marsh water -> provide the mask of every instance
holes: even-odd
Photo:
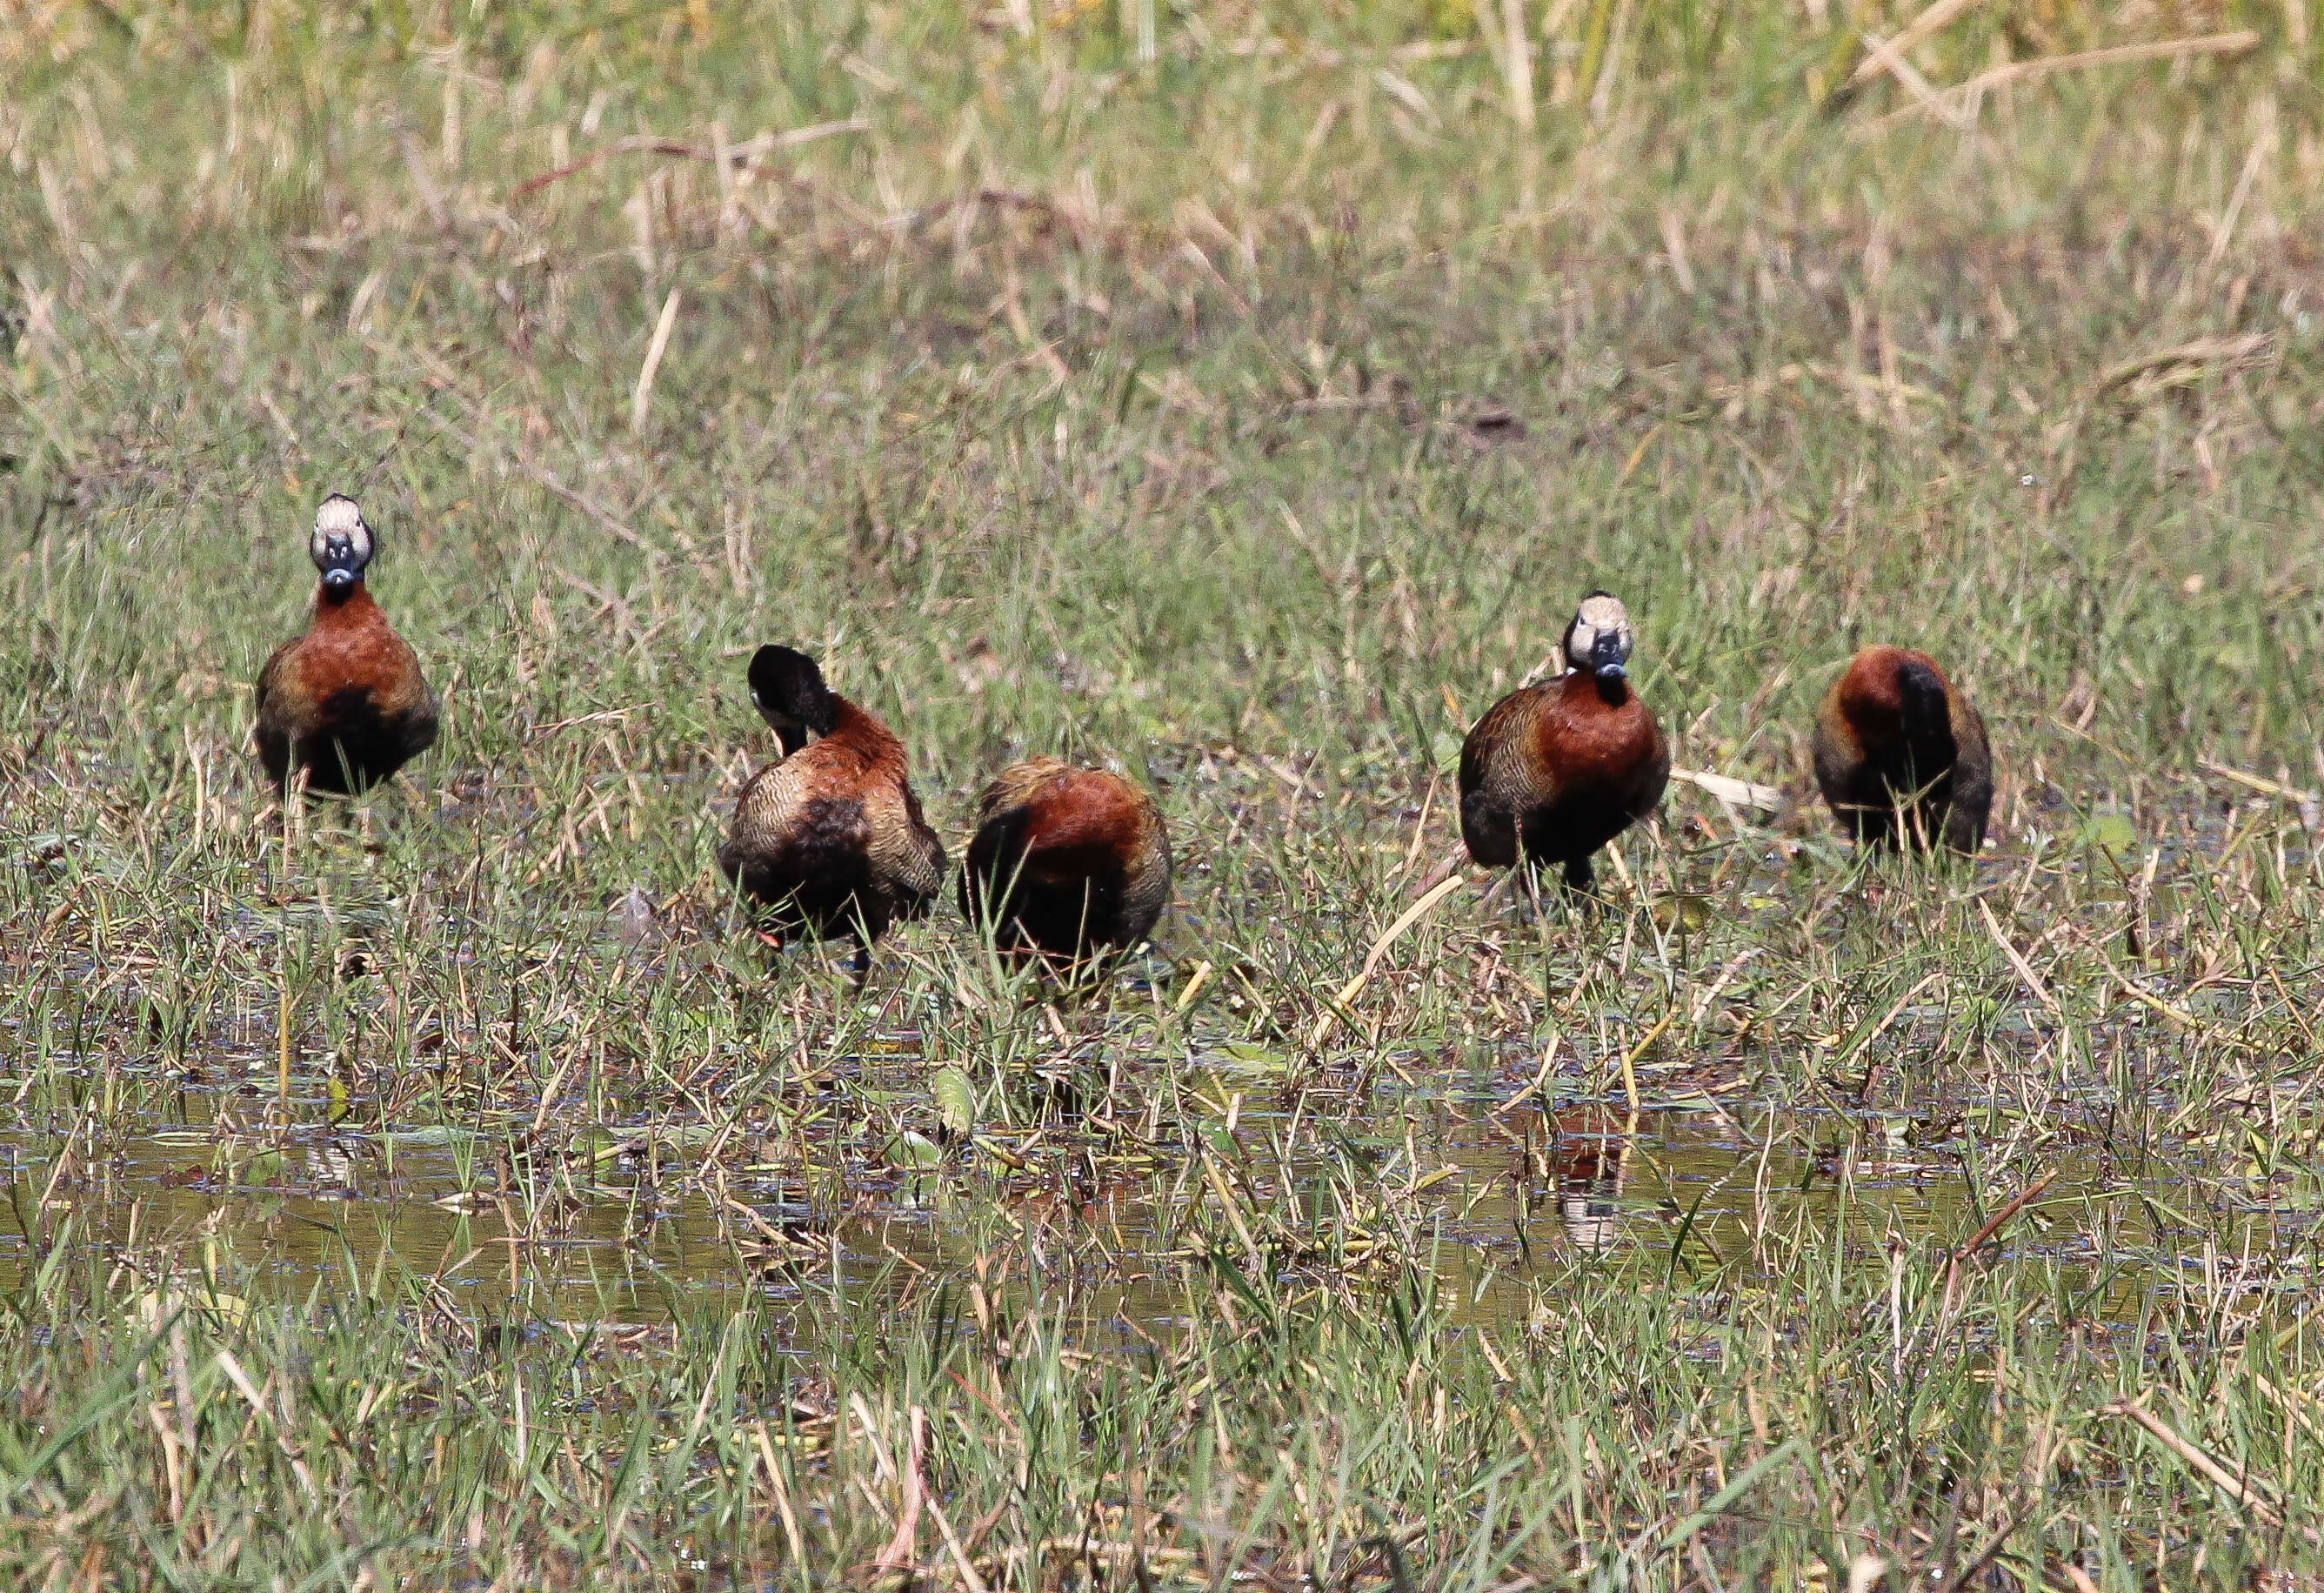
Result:
[[[1539,1037],[1466,1035],[1432,1049],[1360,1051],[1325,1063],[1212,1026],[1201,1010],[1158,1023],[1135,974],[1051,1028],[1031,1064],[935,1054],[944,1049],[906,1018],[859,1029],[849,1053],[773,1063],[747,1111],[681,1080],[583,1088],[563,1070],[540,1078],[504,1045],[500,1062],[406,1064],[400,1079],[321,1049],[312,1023],[294,1025],[291,1045],[272,1010],[246,1010],[174,1047],[60,1031],[69,1002],[32,1008],[42,1033],[15,1033],[14,1080],[0,1078],[0,1284],[68,1218],[84,1243],[226,1250],[277,1298],[305,1299],[392,1270],[476,1319],[654,1322],[715,1296],[761,1290],[776,1300],[825,1300],[980,1274],[991,1254],[1029,1254],[1040,1275],[1133,1336],[1167,1331],[1185,1310],[1189,1266],[1235,1267],[1361,1291],[1388,1267],[1425,1270],[1473,1320],[1505,1320],[1535,1309],[1541,1285],[1577,1267],[1640,1264],[1674,1287],[1748,1286],[1770,1234],[1808,1234],[1873,1258],[1961,1246],[2037,1176],[2047,1181],[1992,1237],[1989,1254],[2046,1260],[2095,1316],[2134,1319],[2144,1298],[2305,1286],[2323,1199],[2310,1160],[2178,1104],[2152,1072],[2170,1066],[2168,1037],[2136,1012],[2087,1031],[2080,1044],[2119,1046],[2061,1072],[2033,1014],[2000,1013],[1994,1033],[2023,1063],[1978,1073],[1925,1065],[1959,1016],[1902,1000],[1866,1041],[1756,1055],[1698,1036],[1640,1048],[1635,1093],[1612,1064],[1638,1028],[1629,1014],[1545,1057]],[[239,916],[234,936],[263,959],[300,933],[356,949],[386,918],[374,886],[344,879],[326,894]],[[622,978],[650,983],[694,950],[638,945],[619,907],[574,925],[568,946]],[[383,998],[356,963],[341,968],[374,1008]]]
[[[1282,1057],[1200,1037],[1118,1082],[1109,1103],[1163,1091],[1190,1134],[1166,1147],[1066,1097],[1036,1125],[951,1135],[882,1127],[870,1103],[927,1098],[930,1070],[901,1032],[872,1054],[826,1062],[811,1081],[831,1109],[819,1127],[744,1145],[682,1112],[582,1125],[536,1103],[479,1110],[466,1124],[382,1124],[341,1089],[298,1074],[287,1129],[279,1126],[272,1056],[252,1053],[199,1082],[143,1080],[140,1108],[106,1113],[100,1096],[134,1082],[95,1070],[22,1088],[0,1110],[0,1169],[11,1181],[14,1218],[0,1224],[0,1279],[22,1269],[39,1225],[73,1215],[86,1236],[125,1251],[138,1241],[216,1242],[258,1266],[257,1288],[281,1298],[327,1295],[387,1259],[476,1320],[665,1320],[684,1301],[749,1289],[803,1301],[978,1272],[980,1254],[1001,1230],[1131,1334],[1165,1333],[1183,1309],[1182,1268],[1221,1264],[1363,1284],[1389,1258],[1429,1268],[1474,1320],[1500,1321],[1528,1311],[1538,1278],[1627,1257],[1683,1286],[1749,1283],[1760,1238],[1805,1227],[1849,1248],[1959,1246],[2026,1181],[1981,1170],[2011,1135],[2040,1135],[2051,1182],[1997,1237],[1995,1253],[2057,1261],[2090,1315],[2128,1320],[2149,1291],[2301,1286],[2319,1202],[2301,1181],[2221,1179],[2190,1145],[2163,1140],[2127,1153],[2115,1137],[2015,1120],[2006,1101],[1960,1099],[1900,1114],[1855,1107],[1778,1105],[1682,1059],[1643,1062],[1635,1113],[1620,1089],[1584,1096],[1589,1079],[1536,1075],[1520,1042],[1453,1067],[1388,1069],[1370,1080],[1321,1076],[1286,1091]]]

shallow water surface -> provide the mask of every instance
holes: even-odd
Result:
[[[1022,1246],[1048,1285],[1069,1277],[1127,1335],[1167,1333],[1184,1310],[1184,1268],[1223,1265],[1358,1290],[1406,1260],[1431,1270],[1477,1321],[1506,1321],[1532,1309],[1537,1280],[1612,1257],[1646,1261],[1674,1286],[1750,1286],[1766,1236],[1811,1231],[1858,1250],[1960,1245],[2023,1186],[1979,1175],[1980,1146],[2011,1131],[1980,1103],[1914,1115],[1775,1106],[1673,1064],[1642,1070],[1640,1110],[1604,1098],[1543,1105],[1580,1080],[1418,1077],[1356,1095],[1313,1086],[1287,1099],[1268,1054],[1200,1046],[1146,1088],[1168,1093],[1190,1133],[1166,1144],[1071,1101],[1033,1127],[944,1136],[879,1125],[878,1104],[927,1098],[931,1074],[899,1035],[897,1049],[822,1070],[826,1123],[752,1144],[684,1113],[576,1127],[564,1111],[493,1109],[468,1124],[356,1125],[364,1113],[339,1090],[294,1102],[290,1132],[272,1127],[272,1081],[178,1087],[167,1108],[110,1114],[20,1099],[0,1134],[16,1215],[0,1246],[0,1278],[18,1272],[32,1249],[22,1230],[71,1216],[105,1245],[213,1238],[259,1268],[257,1288],[285,1298],[329,1293],[390,1258],[476,1320],[666,1320],[683,1299],[755,1289],[798,1300],[895,1289],[932,1275],[979,1275],[983,1253]],[[2088,1313],[2127,1319],[2150,1290],[2301,1285],[2317,1201],[2299,1184],[2222,1184],[2181,1146],[2150,1150],[2132,1163],[2095,1135],[2061,1135],[2042,1162],[2052,1181],[1995,1236],[1993,1254],[2047,1257],[2064,1267]]]

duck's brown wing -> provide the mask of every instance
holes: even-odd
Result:
[[[1843,677],[1829,689],[1820,707],[1812,735],[1812,762],[1820,792],[1829,808],[1851,834],[1860,829],[1868,801],[1865,791],[1865,755],[1861,740],[1842,710]]]
[[[1546,788],[1546,771],[1531,753],[1545,698],[1541,686],[1522,688],[1500,699],[1479,719],[1463,743],[1458,778],[1462,833],[1471,859],[1488,866],[1512,866],[1517,862],[1519,821],[1524,811],[1550,799],[1554,792]]]
[[[293,697],[298,693],[290,661],[300,639],[295,638],[278,646],[263,663],[254,682],[253,745],[271,779],[280,787],[287,778],[291,744],[295,736]]]
[[[809,822],[808,808],[816,784],[810,759],[803,753],[760,769],[741,792],[726,840],[717,851],[719,866],[729,879],[740,880],[779,866],[792,850]]]
[[[1123,896],[1122,916],[1125,937],[1133,940],[1145,937],[1168,903],[1173,877],[1173,862],[1167,831],[1157,805],[1147,792],[1134,791],[1140,820],[1140,843],[1134,853]]]
[[[433,745],[439,732],[441,704],[439,697],[425,679],[416,653],[400,634],[392,634],[397,657],[391,687],[383,692],[374,691],[383,709],[400,718],[403,757],[412,757]]]
[[[871,857],[874,878],[882,891],[895,899],[899,917],[916,917],[926,912],[941,889],[947,859],[940,839],[927,821],[918,801],[908,783],[899,781],[869,804]]]

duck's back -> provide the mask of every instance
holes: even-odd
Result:
[[[801,881],[829,877],[844,894],[870,882],[872,824],[863,789],[847,777],[860,771],[861,761],[825,741],[813,744],[754,773],[740,794],[730,835],[718,855],[722,868],[752,894],[770,901],[795,893]]]
[[[748,894],[766,903],[792,900],[810,918],[831,927],[860,909],[869,920],[918,916],[941,887],[943,848],[903,776],[900,745],[883,734],[828,736],[759,771],[741,792],[729,838],[717,855],[722,870]]]
[[[972,919],[987,910],[976,894],[984,888],[1007,896],[1010,924],[1046,949],[1065,954],[1092,944],[1128,945],[1146,937],[1166,904],[1171,883],[1171,858],[1158,810],[1147,792],[1106,771],[1072,766],[1050,758],[1013,764],[995,779],[980,800],[977,831],[963,870],[962,906]]]
[[[1992,801],[1991,755],[1983,719],[1965,695],[1926,654],[1886,645],[1862,648],[1828,690],[1818,717],[1811,748],[1819,788],[1844,826],[1858,841],[1891,845],[1941,841],[1955,851],[1974,855],[1980,847]]]

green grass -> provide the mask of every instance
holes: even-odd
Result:
[[[2324,1375],[2308,1322],[2316,1218],[2319,677],[2317,28],[2302,5],[2144,12],[1976,6],[1914,56],[1940,88],[2014,60],[2251,29],[2247,48],[2026,78],[1946,129],[1886,79],[1834,101],[1866,47],[1917,12],[1598,3],[1522,8],[1523,73],[1500,5],[1030,12],[575,5],[489,9],[20,5],[0,14],[0,1570],[31,1587],[1228,1586],[2172,1587],[2324,1572]],[[797,644],[899,728],[952,850],[984,774],[1028,751],[1112,760],[1157,791],[1181,866],[1158,953],[1082,1001],[1003,979],[949,909],[883,941],[870,985],[742,934],[710,858],[734,790],[770,749],[741,675],[766,640]],[[1526,919],[1464,885],[1354,974],[1458,845],[1447,787],[1466,724],[1542,662],[1582,591],[1621,594],[1678,764],[1781,787],[1784,811],[1730,814],[1688,785],[1622,853],[1607,913]],[[373,584],[447,701],[439,747],[353,814],[283,815],[246,751],[250,680],[308,602],[305,527],[327,490],[356,495],[384,544]],[[1840,661],[1872,639],[1934,652],[1985,709],[2001,765],[1993,848],[1972,866],[1858,870],[1811,799],[1805,731]],[[711,151],[816,125],[722,186]],[[641,944],[615,932],[633,889],[654,904]]]

